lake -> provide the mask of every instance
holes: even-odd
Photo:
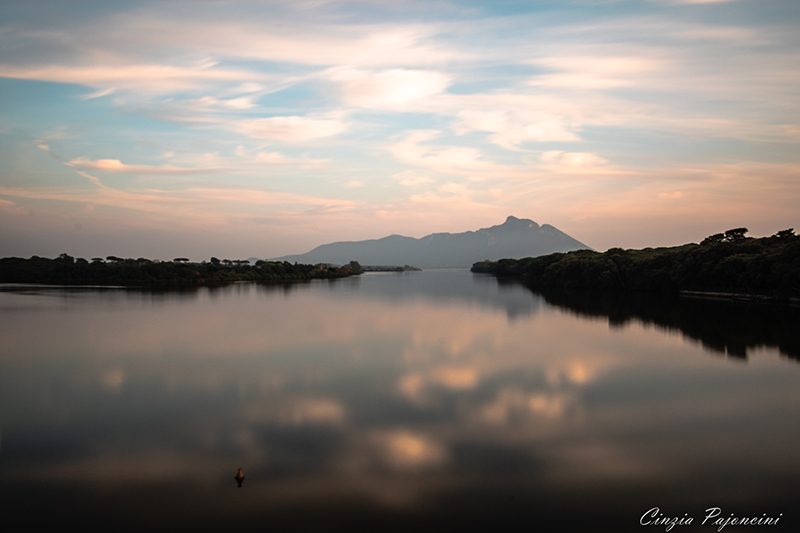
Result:
[[[665,531],[644,514],[656,506],[665,518],[695,518],[691,526],[675,526],[675,531],[718,529],[700,525],[707,508],[720,507],[720,516],[779,517],[779,524],[745,529],[798,531],[800,458],[800,313],[797,308],[644,295],[623,297],[604,294],[535,294],[524,287],[460,269],[401,273],[370,273],[357,277],[284,286],[246,284],[168,292],[117,289],[22,286],[0,287],[0,494],[5,524],[99,527],[111,530],[248,530],[489,531]],[[239,466],[246,476],[240,489],[233,477]]]

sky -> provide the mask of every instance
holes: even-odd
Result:
[[[0,256],[59,255],[205,259],[209,257],[270,257],[303,252],[325,242],[472,230],[501,223],[509,215],[550,223],[597,250],[681,244],[741,225],[756,236],[800,225],[800,6],[796,0],[350,1],[269,2],[248,0],[136,1],[2,1],[0,11]]]

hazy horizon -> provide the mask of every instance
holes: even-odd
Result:
[[[272,254],[244,254],[237,256],[226,256],[222,254],[212,252],[206,255],[199,255],[189,256],[190,261],[199,262],[213,257],[233,259],[246,259],[250,258],[269,259],[278,258],[286,256],[302,255],[315,249],[322,245],[377,240],[391,236],[400,236],[418,239],[436,233],[449,233],[453,234],[481,230],[497,224],[491,224],[478,228],[472,228],[447,232],[430,231],[419,235],[406,235],[398,233],[380,235],[373,237],[366,237],[362,239],[351,239],[345,238],[321,242],[295,252],[280,255]],[[108,256],[116,256],[126,258],[144,257],[149,259],[169,261],[174,257],[167,252],[159,256],[124,253],[124,249],[117,253],[111,253],[87,254],[75,253],[74,250],[60,250],[49,253],[39,253],[17,254],[25,256],[55,257],[63,253],[77,257],[89,258],[94,257],[106,258]],[[693,242],[698,244],[701,239],[657,244],[643,244],[638,248],[687,244]],[[778,230],[761,235],[748,231],[747,237],[764,237],[775,234]],[[612,244],[602,249],[594,247],[587,243],[592,250],[603,252],[616,246]],[[0,257],[9,257],[15,254],[5,254]],[[120,248],[114,245],[110,245],[110,248]],[[535,221],[541,225],[548,223]]]
[[[500,224],[510,215],[552,225],[598,250],[684,244],[741,225],[760,236],[800,225],[800,134],[798,65],[800,4],[787,0],[596,0],[509,2],[436,1],[405,4],[317,1],[251,3],[244,1],[159,2],[144,0],[126,3],[8,1],[0,5],[0,158],[0,256],[119,256],[160,258],[271,257],[302,253],[329,242],[468,231]]]

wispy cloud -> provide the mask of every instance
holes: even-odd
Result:
[[[0,77],[76,84],[99,88],[94,97],[110,94],[116,90],[140,91],[156,93],[167,93],[179,91],[196,90],[210,86],[237,83],[247,80],[269,80],[269,76],[241,69],[205,68],[195,68],[162,64],[119,64],[78,66],[54,64],[46,65],[17,66],[5,64],[0,66]]]
[[[113,86],[108,88],[102,89],[81,96],[81,100],[89,100],[106,96],[113,94],[116,90]]]
[[[166,175],[173,174],[192,174],[210,172],[217,172],[222,169],[216,168],[194,168],[180,167],[172,165],[153,165],[127,164],[117,159],[102,159],[92,160],[84,158],[76,158],[65,163],[69,166],[83,170],[91,170],[115,173],[150,174]]]
[[[233,126],[240,132],[249,137],[288,143],[301,143],[335,136],[347,130],[349,126],[345,115],[341,113],[331,113],[322,115],[310,116],[296,115],[249,119],[239,121]]]
[[[534,86],[583,90],[592,90],[642,86],[648,82],[648,77],[663,71],[665,66],[663,60],[644,57],[595,55],[591,56],[543,57],[533,63],[544,67],[553,72],[542,74],[531,79],[530,84]]]

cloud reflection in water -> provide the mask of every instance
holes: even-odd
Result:
[[[225,522],[234,511],[245,523],[308,526],[368,523],[478,525],[500,513],[512,518],[536,513],[545,521],[580,503],[583,515],[614,525],[651,507],[654,497],[664,506],[718,504],[752,506],[790,502],[800,460],[794,446],[800,429],[784,421],[797,416],[799,368],[769,349],[743,366],[710,356],[698,345],[635,320],[620,328],[548,304],[522,287],[500,286],[462,271],[431,272],[364,276],[356,283],[310,283],[289,289],[243,285],[179,295],[110,291],[0,293],[6,314],[0,328],[0,413],[3,425],[1,494],[14,505],[43,507],[61,521],[104,504],[108,514],[128,517],[131,527],[158,516],[172,524]],[[247,473],[247,484],[230,500],[230,472],[241,464]],[[178,504],[186,498],[203,503],[188,516]],[[142,502],[171,502],[138,516]],[[61,489],[77,495],[67,512]],[[167,489],[180,486],[181,497]]]

